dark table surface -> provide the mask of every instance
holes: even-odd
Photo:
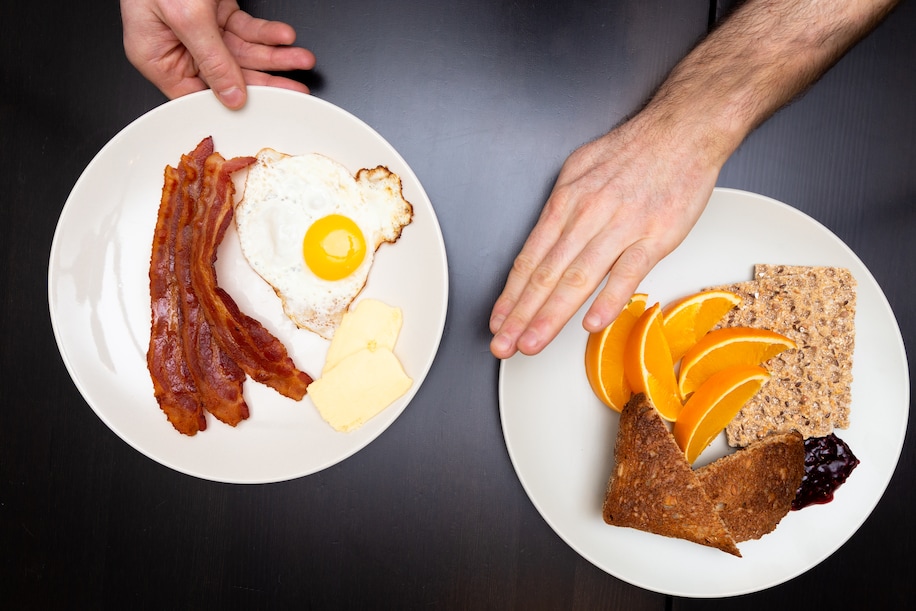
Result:
[[[916,601],[916,523],[912,518],[916,459],[911,433],[885,494],[857,533],[821,564],[785,584],[735,599],[705,601],[665,596],[623,582],[585,561],[552,531],[526,495],[506,453],[497,402],[498,362],[488,353],[488,311],[567,154],[637,110],[670,69],[721,14],[722,7],[703,1],[638,0],[611,2],[359,2],[242,2],[255,15],[288,21],[319,59],[316,73],[302,76],[314,93],[363,119],[389,141],[410,164],[430,196],[442,227],[450,267],[449,314],[437,359],[414,401],[386,432],[356,455],[316,474],[276,484],[236,485],[211,482],[175,472],[136,451],[107,428],[84,401],[66,372],[50,328],[46,276],[52,236],[64,202],[81,172],[111,137],[164,99],[124,58],[117,2],[6,2],[0,10],[0,202],[4,218],[0,248],[0,551],[0,604],[6,608],[204,608],[228,605],[255,608],[569,608],[648,609],[732,608],[901,608]],[[803,96],[753,133],[720,173],[719,185],[749,190],[789,203],[826,225],[858,254],[885,292],[909,347],[916,341],[916,3],[906,2]]]

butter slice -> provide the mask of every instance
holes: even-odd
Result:
[[[379,413],[408,390],[412,382],[391,350],[387,348],[377,348],[373,350],[363,348],[347,356],[307,387],[307,392],[322,417],[337,431],[344,432],[354,430]]]
[[[400,309],[374,299],[363,299],[356,304],[355,308],[345,314],[329,347],[322,373],[326,374],[345,358],[361,350],[367,349],[372,350],[382,349],[393,350],[402,326],[402,313]]]

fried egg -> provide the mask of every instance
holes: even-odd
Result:
[[[263,148],[245,178],[244,193],[236,208],[235,219],[242,252],[249,264],[274,290],[280,298],[286,315],[299,327],[308,329],[327,339],[332,337],[343,315],[365,285],[378,247],[384,242],[394,243],[412,217],[412,205],[403,198],[400,178],[383,166],[361,170],[354,176],[341,164],[321,154],[290,155]]]

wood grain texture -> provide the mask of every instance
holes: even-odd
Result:
[[[48,320],[46,276],[51,239],[63,204],[81,172],[110,137],[165,98],[124,59],[117,2],[14,1],[0,11],[0,204],[4,221],[0,227],[0,550],[0,606],[7,608],[242,608],[655,609],[727,608],[732,601],[682,601],[643,590],[603,573],[566,545],[542,519],[521,487],[506,453],[497,405],[497,364],[488,351],[487,316],[513,258],[538,214],[566,155],[637,110],[673,65],[705,32],[711,11],[708,1],[644,0],[432,3],[415,0],[315,2],[260,1],[241,3],[258,16],[289,21],[319,60],[316,73],[300,76],[321,96],[372,124],[405,157],[428,192],[439,217],[450,261],[450,314],[437,361],[415,400],[388,431],[354,457],[312,476],[279,484],[242,486],[206,482],[171,471],[133,450],[102,423],[78,394],[59,356]],[[755,132],[726,165],[719,184],[760,192],[792,204],[826,224],[859,254],[886,292],[908,346],[916,345],[916,245],[916,79],[916,5],[906,2],[810,91]],[[916,451],[909,443],[885,497],[859,533],[823,564],[785,585],[740,599],[743,609],[788,608],[816,592],[823,608],[893,608],[915,599],[911,481],[916,477]]]

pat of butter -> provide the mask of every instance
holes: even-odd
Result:
[[[402,325],[402,313],[400,309],[374,299],[363,299],[357,303],[353,310],[346,313],[336,331],[328,350],[322,374],[326,374],[344,359],[360,350],[368,349],[372,350],[381,349],[393,350]]]
[[[405,373],[399,361],[389,348],[367,349],[363,348],[345,357],[308,387],[308,394],[323,418],[337,431],[346,432],[357,428],[379,413],[410,388],[412,381]]]

